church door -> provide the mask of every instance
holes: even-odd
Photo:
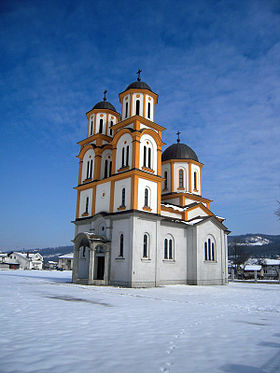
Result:
[[[104,278],[105,262],[105,257],[103,256],[98,256],[97,259],[97,280],[103,280]]]

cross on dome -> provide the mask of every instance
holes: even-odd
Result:
[[[103,100],[106,101],[107,99],[106,97],[107,91],[108,90],[104,90],[104,96]]]
[[[137,81],[141,81],[141,79],[140,75],[142,71],[143,70],[139,69],[138,70],[136,74],[138,75],[137,80]]]
[[[176,131],[178,132],[176,133],[178,137],[177,139],[177,143],[181,142],[180,141],[180,136],[181,132],[180,131]]]

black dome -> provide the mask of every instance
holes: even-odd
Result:
[[[149,85],[142,81],[136,81],[132,83],[126,88],[126,90],[133,89],[146,89],[152,91],[152,90]]]
[[[177,143],[172,145],[167,148],[162,154],[162,161],[165,161],[171,159],[191,159],[197,161],[198,161],[198,158],[195,152],[188,146],[179,142]]]
[[[95,109],[106,109],[111,110],[117,112],[115,108],[110,102],[106,101],[102,101],[100,102],[99,102],[94,106],[92,110]]]

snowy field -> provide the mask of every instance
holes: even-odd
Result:
[[[227,286],[202,287],[188,286],[171,286],[149,289],[131,289],[74,285],[70,283],[71,272],[25,271],[1,271],[0,276],[0,318],[1,322],[0,337],[0,373],[51,372],[135,373],[158,372],[174,373],[201,372],[234,372],[243,373],[280,372],[280,284],[256,284],[234,283]]]

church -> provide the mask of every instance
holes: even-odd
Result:
[[[72,277],[73,283],[93,285],[110,285],[130,287],[152,287],[170,284],[219,285],[228,283],[227,262],[227,236],[230,232],[223,223],[224,219],[215,215],[210,209],[211,200],[202,196],[202,170],[203,166],[194,150],[187,145],[180,142],[179,131],[177,142],[163,150],[162,132],[166,129],[154,121],[158,96],[149,85],[141,80],[139,70],[137,81],[131,83],[119,95],[121,114],[107,99],[105,90],[103,101],[97,103],[87,114],[87,137],[80,142],[78,186],[74,187],[77,191],[74,248],[74,259]]]

